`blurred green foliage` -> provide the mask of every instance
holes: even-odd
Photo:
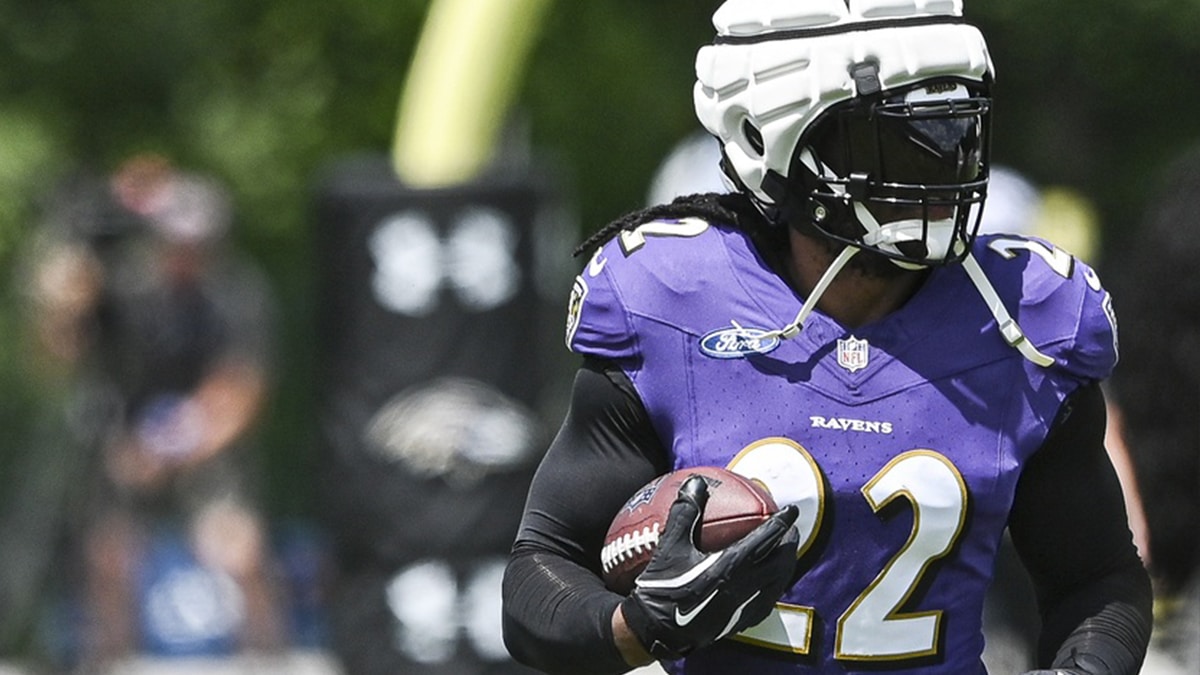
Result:
[[[76,163],[105,170],[136,151],[157,149],[186,166],[215,173],[232,185],[238,203],[240,242],[265,265],[281,295],[285,332],[279,393],[267,431],[273,464],[272,503],[275,512],[305,511],[307,503],[296,477],[306,475],[312,455],[314,253],[311,249],[313,178],[324,164],[352,151],[388,152],[404,75],[428,5],[425,0],[0,0],[0,264],[14,275],[22,248],[37,225],[37,201],[55,177]],[[1160,166],[1200,135],[1200,92],[1193,69],[1200,51],[1200,2],[1088,0],[967,0],[967,17],[984,28],[998,69],[995,157],[1041,183],[1074,187],[1095,201],[1110,249],[1132,232]],[[557,161],[575,195],[581,221],[588,232],[642,202],[650,174],[673,143],[697,126],[690,106],[694,49],[710,39],[712,0],[606,0],[555,3],[540,34],[513,116],[514,128],[525,129],[535,151]],[[34,400],[25,390],[18,304],[11,282],[0,291],[0,464],[20,448],[21,424]]]

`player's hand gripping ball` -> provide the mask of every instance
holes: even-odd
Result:
[[[635,580],[649,562],[665,526],[668,513],[678,494],[680,486],[692,475],[700,475],[707,484],[709,498],[704,509],[697,547],[704,552],[718,551],[742,538],[768,519],[778,509],[769,492],[756,481],[714,465],[683,469],[658,477],[635,492],[615,516],[605,537],[601,555],[603,578],[608,589],[626,595],[632,590]]]

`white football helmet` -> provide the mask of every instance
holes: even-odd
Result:
[[[773,220],[803,227],[813,226],[822,234],[860,249],[878,251],[903,267],[917,267],[962,259],[976,230],[986,194],[992,64],[982,33],[962,21],[962,0],[728,0],[714,13],[715,41],[697,53],[694,101],[699,121],[721,142],[725,173]]]

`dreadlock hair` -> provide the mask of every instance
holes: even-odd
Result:
[[[574,257],[589,252],[612,238],[622,231],[631,230],[647,222],[666,219],[699,218],[711,222],[720,222],[736,227],[749,234],[753,240],[766,250],[780,250],[775,248],[786,240],[785,228],[771,226],[761,213],[743,193],[704,193],[679,196],[669,203],[656,205],[631,212],[608,224],[589,237],[574,250]]]
[[[831,257],[837,255],[845,245],[822,234],[809,221],[784,223],[777,216],[769,218],[742,192],[704,193],[679,196],[669,203],[657,205],[631,212],[607,225],[589,237],[574,250],[574,257],[590,252],[623,231],[632,230],[647,222],[691,217],[732,226],[748,234],[759,254],[775,271],[785,274],[785,261],[788,254],[788,229],[793,230],[825,247]],[[887,278],[911,273],[893,264],[883,255],[868,251],[849,262],[848,267],[870,276]]]

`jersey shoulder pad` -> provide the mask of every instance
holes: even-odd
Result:
[[[1015,320],[1038,349],[1054,359],[1057,364],[1080,378],[1094,380],[1104,379],[1110,374],[1118,358],[1117,324],[1111,297],[1094,269],[1068,252],[1041,238],[1003,234],[982,236],[976,240],[974,255]]]
[[[702,300],[705,289],[720,283],[713,277],[729,267],[725,240],[730,238],[730,232],[699,218],[650,221],[630,230],[623,231],[597,248],[589,261],[575,280],[569,304],[566,339],[568,348],[578,353],[613,359],[633,357],[638,353],[638,325],[644,318],[689,331],[687,305]]]

